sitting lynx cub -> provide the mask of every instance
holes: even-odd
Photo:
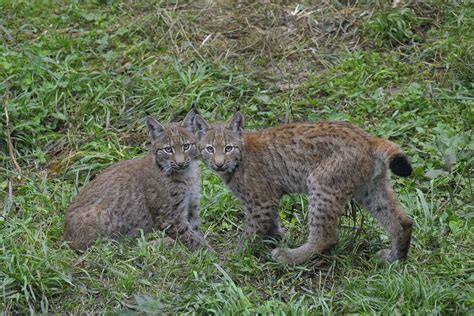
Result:
[[[194,123],[199,140],[198,146],[205,164],[218,173],[230,190],[239,198],[246,210],[246,222],[240,245],[251,236],[274,236],[282,233],[277,209],[282,195],[290,193],[305,193],[309,195],[308,229],[309,235],[306,243],[296,249],[278,248],[273,250],[272,257],[279,262],[298,264],[305,262],[314,255],[330,248],[336,243],[336,233],[337,223],[345,204],[353,197],[357,200],[381,223],[392,239],[392,248],[381,250],[378,255],[389,262],[406,258],[411,239],[412,221],[404,212],[389,183],[387,169],[400,176],[406,177],[410,175],[412,170],[406,157],[399,146],[390,141],[369,136],[360,128],[344,122],[296,123],[252,133],[243,134],[244,116],[238,111],[229,124],[212,126],[197,114]]]
[[[150,117],[146,119],[152,142],[150,155],[142,159],[124,161],[105,170],[86,186],[75,198],[67,210],[63,240],[68,241],[73,249],[82,250],[88,247],[99,237],[113,237],[121,235],[136,235],[141,228],[145,233],[155,230],[165,230],[170,237],[179,239],[190,248],[204,248],[211,249],[199,229],[199,172],[197,164],[198,153],[193,132],[194,109],[192,109],[181,123],[173,123],[162,125]]]

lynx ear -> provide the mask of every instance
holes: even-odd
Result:
[[[239,111],[235,113],[231,121],[230,122],[227,126],[227,128],[228,128],[238,135],[241,136],[242,136],[244,128],[245,122],[245,121],[244,117],[240,111]]]
[[[160,134],[161,133],[162,133],[164,129],[163,125],[162,125],[154,119],[152,117],[148,116],[146,119],[146,124],[148,128],[150,135],[152,141],[156,140]]]
[[[199,138],[201,138],[211,129],[211,125],[204,120],[200,115],[196,114],[194,120],[194,129],[197,134]]]
[[[193,103],[193,106],[181,123],[181,126],[185,128],[187,130],[192,133],[194,133],[194,122],[196,115],[195,109]]]

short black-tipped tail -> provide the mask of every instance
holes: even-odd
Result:
[[[410,176],[412,172],[412,168],[407,158],[404,154],[399,154],[392,158],[389,163],[389,167],[390,169],[394,174],[402,177],[406,177]]]
[[[406,177],[410,176],[412,172],[412,168],[406,156],[400,147],[396,144],[390,141],[385,139],[374,138],[370,141],[372,146],[377,157],[386,163],[390,169],[394,174],[402,177]]]

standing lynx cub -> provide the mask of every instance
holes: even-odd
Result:
[[[65,225],[64,240],[68,241],[73,249],[82,250],[88,247],[99,237],[113,237],[121,235],[136,236],[141,228],[145,233],[155,230],[165,230],[166,234],[173,238],[178,238],[191,249],[204,248],[211,249],[199,229],[199,172],[197,164],[198,153],[193,132],[194,109],[192,109],[181,123],[171,123],[164,126],[148,116],[147,123],[152,142],[150,155],[142,159],[124,161],[105,170],[86,186],[75,198],[67,210]]]
[[[399,146],[390,141],[369,136],[361,129],[348,123],[338,122],[300,123],[285,125],[258,132],[244,134],[244,116],[238,111],[229,124],[212,126],[197,114],[194,123],[199,140],[198,146],[205,164],[218,173],[230,190],[239,198],[246,210],[246,223],[239,245],[253,235],[264,237],[281,235],[282,231],[277,210],[281,196],[290,193],[306,193],[309,197],[308,227],[309,233],[306,243],[295,249],[277,248],[272,251],[272,257],[279,262],[299,264],[306,261],[316,254],[331,248],[336,242],[336,233],[337,223],[345,204],[353,197],[357,200],[381,223],[392,239],[392,248],[379,251],[379,255],[389,262],[406,258],[411,239],[412,221],[404,212],[389,183],[387,168],[399,176],[409,176],[412,170],[410,164]]]

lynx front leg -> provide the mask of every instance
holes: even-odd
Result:
[[[260,238],[264,238],[268,237],[273,238],[278,238],[284,235],[277,209],[278,209],[278,199],[275,198],[274,200],[264,201],[265,202],[257,201],[251,204],[246,202],[245,227],[244,225],[244,230],[239,239],[238,248],[240,250],[246,242],[250,241],[253,237]]]
[[[163,228],[166,232],[167,235],[174,239],[178,239],[182,241],[187,247],[193,250],[200,249],[206,249],[212,252],[215,252],[205,239],[200,231],[196,231],[192,228],[190,223],[186,221],[181,220],[169,221],[163,224]]]
[[[197,232],[201,233],[200,228],[199,206],[199,196],[198,194],[197,199],[195,198],[191,199],[187,207],[187,212],[185,212],[186,217],[183,221],[187,221],[192,229]]]
[[[165,230],[167,235],[174,239],[179,239],[188,247],[192,250],[202,248],[213,251],[212,247],[207,242],[202,234],[198,229],[196,232],[196,223],[190,223],[189,218],[189,212],[188,203],[183,202],[175,206],[175,209],[163,219],[157,219],[158,227],[161,230]]]
[[[277,248],[272,251],[272,258],[277,261],[290,264],[301,264],[308,260],[314,255],[325,251],[331,248],[337,242],[336,233],[337,223],[346,200],[338,190],[332,190],[328,187],[317,187],[312,190],[309,195],[308,225],[309,235],[306,243],[295,249],[283,248]]]
[[[214,252],[213,248],[211,247],[205,239],[200,229],[199,206],[199,194],[197,197],[190,200],[187,210],[186,216],[188,217],[183,220],[183,222],[187,222],[192,232],[191,232],[194,236],[193,240],[198,241],[196,245],[197,248],[206,248],[211,251]]]

